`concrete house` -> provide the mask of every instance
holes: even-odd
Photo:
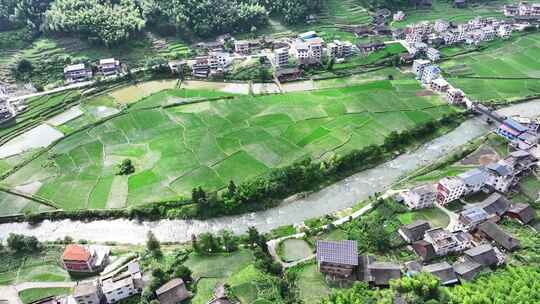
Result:
[[[430,208],[434,206],[436,200],[437,192],[434,186],[430,185],[422,185],[411,189],[411,190],[405,192],[401,195],[404,199],[404,203],[411,209],[417,209]]]
[[[532,208],[529,204],[519,203],[515,203],[517,204],[512,204],[508,210],[507,209],[506,215],[511,218],[515,219],[524,225],[528,224],[533,221],[536,217],[536,210]]]
[[[508,39],[511,37],[512,33],[512,29],[511,25],[507,24],[502,24],[504,25],[499,26],[497,30],[497,36],[503,39]]]
[[[114,58],[110,58],[106,59],[101,59],[99,62],[98,66],[98,70],[102,75],[107,76],[115,75],[119,73],[120,73],[120,62]]]
[[[208,63],[211,69],[223,69],[230,65],[232,63],[232,59],[229,53],[223,52],[209,52],[208,57]]]
[[[76,244],[71,244],[66,246],[62,256],[62,262],[64,267],[68,272],[77,273],[92,273],[101,271],[108,263],[109,259],[110,249],[103,246],[84,246]]]
[[[473,261],[487,267],[495,266],[500,262],[494,249],[491,245],[487,244],[483,244],[473,248],[469,249],[464,252],[465,257],[471,261]]]
[[[118,302],[133,295],[140,293],[143,289],[139,289],[135,282],[134,278],[129,274],[124,274],[124,275],[116,277],[109,278],[103,281],[102,282],[102,290],[105,297],[108,303],[110,304]]]
[[[449,103],[450,104],[460,104],[464,102],[464,99],[465,95],[463,91],[459,89],[451,88],[447,90],[447,96],[446,96]]]
[[[519,240],[515,238],[511,235],[507,233],[503,230],[496,224],[489,221],[486,221],[478,226],[477,230],[477,234],[481,237],[485,238],[488,240],[492,241],[501,246],[505,249],[509,251],[513,251],[519,248],[520,244]]]
[[[421,81],[425,84],[429,84],[434,80],[440,77],[441,71],[439,67],[432,65],[428,65],[430,66],[425,67],[422,73]]]
[[[411,243],[418,241],[423,239],[425,232],[431,229],[430,223],[424,220],[418,220],[410,224],[402,226],[398,231],[400,235],[406,242]]]
[[[69,65],[64,68],[64,75],[66,83],[72,83],[84,81],[90,79],[93,75],[92,70],[83,63],[79,64]]]
[[[458,178],[452,177],[446,177],[441,179],[437,185],[437,192],[438,190],[437,198],[437,202],[441,205],[445,205],[449,203],[462,197],[466,190],[466,186],[462,180]]]
[[[449,84],[445,79],[441,78],[437,78],[431,82],[431,89],[438,92],[442,92],[442,93],[447,91],[449,87]]]
[[[493,188],[498,191],[503,193],[507,192],[514,183],[516,179],[511,169],[507,165],[499,163],[491,163],[485,167],[489,175],[486,183]]]
[[[446,262],[440,262],[442,263],[437,263],[424,266],[421,271],[432,274],[440,280],[442,285],[448,285],[453,284],[458,282],[457,276],[452,266]]]
[[[176,304],[190,297],[191,297],[191,293],[187,289],[184,281],[180,278],[175,278],[166,283],[162,286],[156,290],[156,295],[158,299],[161,304]]]
[[[460,212],[458,219],[459,224],[462,229],[470,230],[475,228],[481,223],[488,219],[489,215],[482,207],[474,207],[468,208]]]
[[[441,56],[440,51],[434,48],[431,48],[431,47],[427,49],[426,54],[428,58],[429,59],[433,62],[440,60]]]
[[[346,240],[340,241],[317,241],[316,252],[317,260],[319,269],[327,278],[335,281],[346,280],[356,280],[356,271],[359,262],[357,250],[357,245],[356,241]]]
[[[327,46],[327,50],[328,54],[331,58],[343,58],[350,57],[352,54],[352,44],[349,42],[342,42],[338,40],[334,40],[333,42],[328,44]]]
[[[285,67],[289,65],[289,49],[287,48],[281,48],[273,51],[273,61],[274,65],[278,68]]]
[[[404,12],[402,11],[398,11],[394,14],[393,15],[393,20],[396,21],[400,21],[404,20],[406,16]]]
[[[433,27],[435,31],[440,33],[444,32],[448,30],[450,26],[449,22],[448,22],[444,20],[437,20],[434,25]]]
[[[420,79],[425,68],[431,64],[432,63],[428,60],[421,59],[417,59],[413,61],[413,65],[412,69],[418,79]]]
[[[100,304],[102,300],[103,296],[99,283],[96,279],[96,281],[85,282],[81,282],[74,287],[73,296],[74,301],[78,304]]]
[[[235,52],[241,54],[248,54],[250,51],[250,45],[249,41],[245,40],[238,40],[234,42],[234,44]]]
[[[434,250],[437,255],[442,256],[448,254],[449,252],[453,252],[458,244],[458,242],[454,236],[451,232],[445,229],[441,228],[434,228],[425,232],[425,240],[433,245]]]
[[[385,286],[389,285],[390,280],[397,279],[401,278],[401,266],[397,264],[385,262],[372,262],[368,267],[372,280],[373,284],[377,286]]]
[[[489,176],[487,172],[482,168],[476,168],[462,173],[457,176],[462,180],[466,187],[466,189],[462,195],[467,195],[473,193],[477,193],[483,188],[487,181]]]

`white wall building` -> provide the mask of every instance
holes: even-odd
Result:
[[[441,58],[440,51],[434,48],[430,48],[432,47],[428,48],[426,54],[429,59],[433,62],[437,61]]]
[[[405,204],[411,209],[418,209],[429,208],[433,207],[436,200],[437,192],[435,188],[431,185],[423,185],[414,188],[402,194]]]
[[[450,88],[447,93],[447,99],[450,105],[451,104],[459,104],[463,103],[463,102],[465,95],[463,91],[459,89],[451,88]]]
[[[223,52],[210,52],[208,58],[208,62],[210,66],[211,69],[223,69],[230,65],[232,61],[232,60],[229,53]]]
[[[279,48],[281,49],[274,50],[273,56],[274,60],[274,65],[279,68],[279,67],[283,67],[288,65],[289,63],[289,52],[288,48]]]
[[[432,63],[428,60],[421,59],[417,59],[413,61],[413,68],[412,66],[413,71],[419,80],[421,78],[424,68],[430,65]]]
[[[437,185],[437,192],[438,190],[437,198],[437,202],[441,205],[445,205],[462,197],[465,191],[466,191],[466,187],[462,180],[458,178],[450,177],[446,177],[441,179]]]
[[[437,78],[431,82],[431,89],[438,92],[445,92],[448,90],[449,86],[449,84],[445,79],[441,78]]]
[[[423,70],[421,79],[424,84],[431,84],[432,81],[440,77],[441,71],[439,67],[432,65],[425,67]]]
[[[107,303],[111,304],[139,293],[140,291],[136,288],[134,280],[132,276],[128,274],[128,275],[122,278],[110,278],[102,282],[102,287],[103,293],[107,301]]]

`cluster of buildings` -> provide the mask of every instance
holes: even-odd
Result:
[[[503,6],[504,15],[508,17],[512,17],[518,20],[536,20],[536,21],[540,19],[540,3],[536,3],[520,2],[522,3],[505,5]]]
[[[424,85],[441,94],[446,98],[449,104],[459,105],[460,104],[466,103],[468,107],[472,107],[471,101],[467,99],[463,91],[451,85],[441,76],[442,72],[440,68],[429,60],[425,59],[415,59],[413,62],[412,71],[416,76]]]
[[[109,58],[105,59],[100,59],[95,69],[93,69],[90,65],[83,63],[69,65],[64,67],[64,75],[66,83],[74,83],[83,81],[91,79],[94,75],[94,71],[99,75],[107,77],[117,75],[121,73],[121,66],[119,61],[113,58]]]
[[[16,112],[16,110],[8,100],[8,93],[6,88],[0,85],[0,125],[4,124],[11,121],[15,118]]]

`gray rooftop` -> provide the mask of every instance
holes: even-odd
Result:
[[[488,177],[486,172],[483,169],[477,168],[465,172],[457,176],[462,179],[465,184],[470,185],[476,185],[485,183],[485,182],[487,178]]]
[[[495,214],[499,216],[503,215],[510,207],[510,201],[500,194],[496,193],[494,193],[481,202],[481,206],[489,215]]]
[[[156,295],[160,295],[167,292],[172,289],[182,285],[184,284],[184,281],[180,278],[175,278],[166,283],[156,290]]]
[[[437,263],[424,266],[422,270],[426,272],[430,273],[440,279],[442,284],[444,285],[446,284],[450,284],[454,283],[458,281],[456,274],[452,266],[446,262],[440,262],[442,263]]]
[[[491,163],[487,165],[486,168],[497,173],[498,175],[503,176],[509,175],[511,172],[509,168],[501,164],[497,163]]]
[[[357,242],[350,240],[342,240],[340,241],[317,241],[317,260],[320,262],[334,263],[338,264],[358,266]]]
[[[506,249],[511,251],[517,249],[520,245],[519,240],[515,238],[511,235],[507,233],[503,230],[497,225],[489,221],[487,221],[479,225],[478,229],[487,236],[494,241]]]
[[[95,282],[82,282],[75,286],[73,293],[73,297],[78,297],[96,294],[98,291],[97,283]]]

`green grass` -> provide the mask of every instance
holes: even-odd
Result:
[[[280,257],[283,261],[287,262],[291,262],[300,260],[308,257],[313,254],[313,250],[309,244],[305,241],[301,239],[287,239],[280,243],[278,249]]]
[[[308,264],[299,267],[293,270],[298,274],[297,284],[299,291],[299,298],[303,300],[304,303],[318,303],[322,299],[326,297],[331,291],[330,287],[326,283],[323,274],[318,271],[316,264]]]
[[[71,293],[71,288],[34,288],[32,289],[28,289],[20,292],[19,295],[23,303],[26,304],[51,296],[56,296],[67,295]]]
[[[253,258],[252,253],[248,250],[241,250],[228,254],[201,255],[191,254],[184,265],[191,269],[194,278],[223,278],[228,277],[239,271],[251,263]]]
[[[432,227],[445,227],[449,225],[450,219],[444,212],[437,208],[430,208],[428,209],[424,209],[412,211],[405,213],[399,215],[399,221],[404,225],[409,224],[417,220],[425,220],[431,223]]]
[[[415,94],[422,89],[415,80],[406,78],[392,81],[380,80],[338,88],[254,97],[234,95],[232,99],[223,99],[164,108],[159,105],[183,98],[199,98],[221,94],[207,89],[170,89],[153,94],[132,105],[123,114],[62,140],[45,154],[34,160],[3,181],[11,187],[32,182],[43,183],[36,194],[50,200],[64,209],[109,208],[189,197],[193,188],[201,186],[207,190],[216,190],[225,187],[231,179],[237,184],[254,177],[266,174],[271,169],[288,165],[307,156],[317,161],[337,154],[341,155],[371,145],[383,144],[385,136],[394,131],[402,131],[441,117],[455,110],[434,96],[419,97]],[[124,178],[114,177],[116,165],[126,158],[130,158],[135,165],[136,173]],[[111,98],[90,100],[96,104],[112,105]],[[148,87],[155,89],[152,83],[138,85],[137,90]]]

